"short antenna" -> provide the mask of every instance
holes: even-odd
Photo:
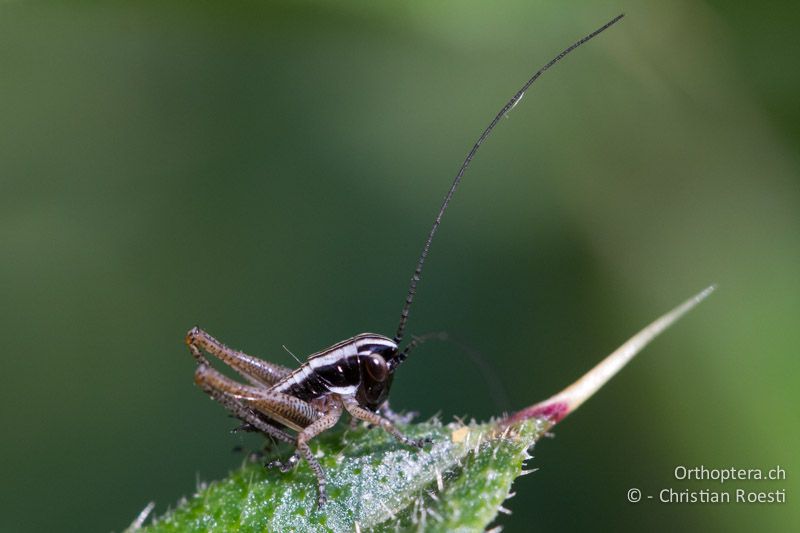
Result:
[[[625,14],[620,14],[601,27],[577,41],[564,50],[532,75],[531,77],[502,108],[482,133],[466,157],[453,181],[449,190],[435,219],[420,256],[415,270],[411,279],[406,299],[402,311],[397,331],[394,338],[395,343],[400,343],[404,336],[410,309],[414,299],[424,263],[428,255],[431,243],[437,231],[444,213],[473,158],[480,147],[488,137],[502,118],[508,114],[519,102],[530,87],[543,73],[575,49],[600,34],[623,18]]]

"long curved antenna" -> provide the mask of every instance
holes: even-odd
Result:
[[[607,29],[623,18],[625,14],[620,14],[598,29],[579,40],[568,47],[537,71],[532,76],[502,108],[482,133],[468,154],[461,166],[445,198],[431,229],[420,256],[409,286],[408,293],[402,311],[397,331],[394,338],[395,343],[399,343],[403,338],[410,310],[425,261],[429,252],[431,243],[437,231],[444,213],[473,158],[482,144],[488,137],[502,118],[516,106],[533,83],[547,70],[571,52]]]

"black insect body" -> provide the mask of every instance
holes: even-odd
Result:
[[[430,231],[411,280],[396,333],[393,339],[378,334],[362,333],[312,355],[298,368],[293,370],[229,348],[195,326],[187,333],[186,342],[198,365],[194,375],[196,384],[243,422],[247,428],[296,446],[296,451],[286,463],[275,462],[270,464],[286,471],[294,466],[300,457],[306,460],[318,479],[320,506],[326,502],[326,475],[311,451],[308,441],[336,424],[345,410],[353,418],[381,427],[406,445],[421,448],[425,441],[410,439],[395,427],[386,401],[396,369],[423,339],[417,337],[400,350],[410,310],[425,260],[444,213],[467,168],[478,149],[502,118],[521,100],[525,93],[541,74],[569,53],[620,20],[624,15],[620,15],[603,26],[570,46],[535,73],[500,111],[482,133],[462,164],[446,196]],[[229,378],[212,367],[206,354],[214,356],[242,376],[247,384]]]
[[[282,392],[309,401],[329,393],[345,396],[354,396],[360,405],[374,411],[386,401],[393,374],[389,371],[399,364],[399,356],[397,344],[388,338],[373,334],[362,334],[338,344],[320,353],[309,357],[308,361],[273,387],[276,392]]]

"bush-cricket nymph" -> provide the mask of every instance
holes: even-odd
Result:
[[[307,462],[318,480],[318,501],[320,506],[326,503],[326,475],[308,444],[309,440],[335,425],[345,411],[353,418],[379,427],[396,437],[403,445],[421,448],[426,441],[407,438],[396,426],[397,417],[389,410],[387,401],[395,371],[424,337],[415,338],[401,348],[410,311],[432,241],[454,193],[475,154],[503,117],[507,115],[541,74],[578,47],[590,40],[620,20],[624,15],[620,15],[568,47],[534,73],[505,105],[484,130],[461,165],[446,195],[425,242],[413,273],[395,334],[392,338],[380,334],[362,333],[309,356],[305,363],[294,370],[229,348],[196,326],[186,334],[186,344],[198,364],[195,374],[195,383],[205,392],[243,422],[243,428],[259,432],[274,439],[294,445],[297,449],[287,461],[269,463],[285,471],[293,468],[301,458]],[[213,368],[208,358],[209,353],[237,372],[248,384],[239,383]]]

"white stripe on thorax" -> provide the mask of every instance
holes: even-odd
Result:
[[[308,364],[304,364],[284,378],[283,382],[275,385],[272,390],[279,392],[284,392],[295,385],[299,387],[302,386],[302,382],[307,379],[314,373],[309,369]]]
[[[347,396],[354,395],[357,390],[357,385],[353,385],[345,387],[336,387],[328,386],[327,388],[330,392],[341,395]]]
[[[350,356],[358,354],[356,346],[352,343],[343,346],[327,354],[323,355],[321,354],[308,360],[307,362],[312,368],[317,369],[322,367],[334,365]]]

